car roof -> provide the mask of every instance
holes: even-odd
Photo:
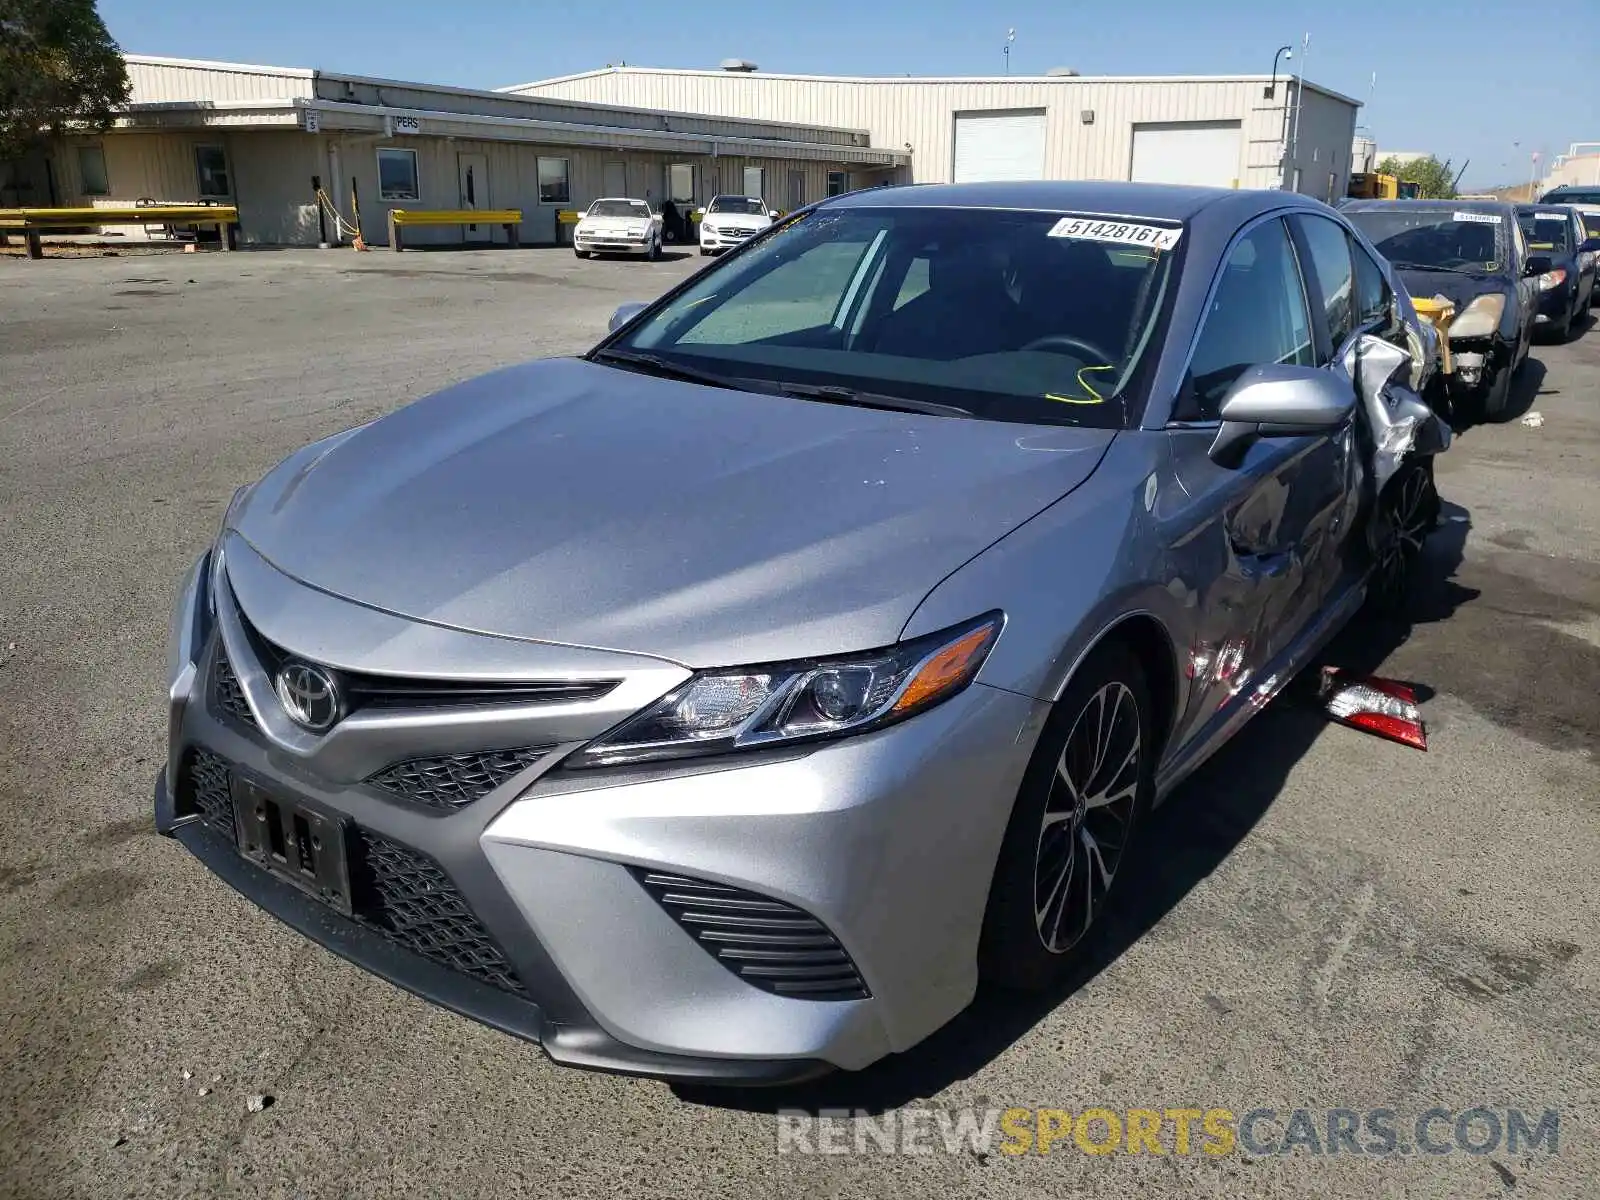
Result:
[[[1516,206],[1506,201],[1479,201],[1455,199],[1356,199],[1344,206],[1345,212],[1392,210],[1400,211],[1411,210],[1421,211],[1443,209],[1504,215],[1515,211]]]
[[[1106,181],[1025,181],[919,185],[871,188],[845,194],[825,202],[829,208],[926,207],[1021,209],[1131,216],[1170,221],[1187,221],[1203,209],[1225,202],[1245,210],[1301,206],[1327,212],[1319,201],[1293,193],[1161,184]],[[1242,211],[1238,215],[1248,217],[1250,211]]]

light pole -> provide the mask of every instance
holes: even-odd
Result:
[[[1271,99],[1275,97],[1275,90],[1279,63],[1283,58],[1293,59],[1292,45],[1284,45],[1278,49],[1275,55],[1272,72],[1272,79],[1264,93],[1264,98]]]

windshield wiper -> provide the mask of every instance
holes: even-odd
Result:
[[[862,391],[839,385],[816,385],[800,383],[777,382],[774,389],[782,395],[866,408],[941,416],[968,417],[975,415],[971,409],[951,405]]]
[[[657,355],[613,349],[600,349],[588,356],[592,361],[611,363],[652,375],[733,390],[752,390],[745,381],[682,365]]]

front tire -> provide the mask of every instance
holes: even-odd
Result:
[[[1017,795],[996,866],[979,947],[979,972],[988,982],[1023,991],[1043,991],[1060,984],[1104,925],[1101,917],[1121,875],[1134,834],[1152,802],[1157,741],[1146,678],[1132,652],[1120,642],[1109,642],[1096,649],[1083,663],[1048,718]]]
[[[586,259],[590,257],[590,252],[588,251],[577,249],[575,247],[574,252],[575,257],[582,259]]]
[[[1369,547],[1372,557],[1372,571],[1367,598],[1375,613],[1400,613],[1410,592],[1426,539],[1438,524],[1440,501],[1434,480],[1432,459],[1406,464],[1390,482],[1380,497],[1369,530]]]

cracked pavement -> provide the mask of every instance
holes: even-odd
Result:
[[[232,490],[300,444],[492,367],[588,345],[620,301],[651,296],[700,262],[577,262],[567,251],[378,255],[303,251],[0,263],[0,814],[0,1196],[486,1197],[1363,1196],[1591,1196],[1600,1173],[1600,911],[1593,882],[1600,855],[1600,327],[1565,347],[1538,346],[1517,401],[1545,418],[1468,430],[1439,464],[1446,511],[1408,629],[1363,623],[1341,646],[1342,662],[1421,683],[1432,748],[1426,755],[1331,725],[1286,695],[1153,817],[1141,870],[1105,949],[1070,993],[1029,1008],[989,996],[923,1046],[858,1077],[836,1077],[799,1092],[724,1094],[557,1069],[529,1046],[419,1001],[304,941],[251,906],[151,829],[150,784],[163,756],[162,662],[167,605],[182,569],[211,539]],[[1562,1112],[1560,1153],[1390,1157],[1107,1154],[778,1155],[774,1109],[792,1106],[892,1109],[901,1106],[1336,1108],[1518,1107]]]

